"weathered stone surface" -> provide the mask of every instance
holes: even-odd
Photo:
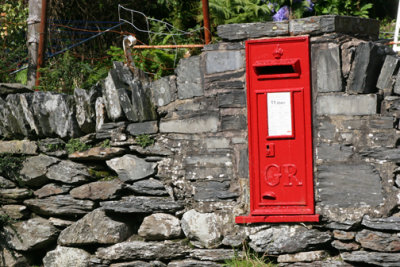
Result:
[[[128,189],[139,195],[149,195],[160,196],[164,196],[168,195],[168,194],[163,183],[153,178],[143,180],[136,182],[129,186],[128,185]]]
[[[140,121],[140,122],[145,121],[151,121],[157,119],[157,114],[154,106],[151,100],[150,92],[148,87],[144,85],[140,81],[134,80],[130,85],[130,89],[129,93],[132,93],[131,100],[131,113],[130,111],[131,116],[127,116],[129,121],[135,122]],[[127,112],[124,113],[128,114]]]
[[[209,112],[208,114],[204,114],[193,116],[189,118],[185,118],[174,120],[161,120],[160,125],[160,133],[185,133],[189,134],[194,133],[213,132],[217,132],[218,129],[219,119],[218,115],[213,112]]]
[[[343,242],[339,240],[334,240],[331,244],[333,247],[340,251],[353,251],[358,250],[360,249],[360,245],[358,243],[354,242],[348,242],[350,243]]]
[[[380,72],[376,86],[378,88],[384,90],[392,87],[392,76],[397,68],[398,64],[399,61],[397,57],[391,55],[387,55],[385,59],[384,63]]]
[[[29,106],[30,106],[32,98],[32,94],[15,94],[11,95],[8,95],[6,99],[7,104],[9,113],[7,117],[8,121],[2,123],[9,124],[11,130],[14,131],[14,136],[33,136],[38,135],[39,131],[37,126],[35,122],[33,114]]]
[[[68,193],[71,188],[71,186],[65,185],[59,185],[52,183],[51,184],[47,184],[39,189],[35,191],[34,190],[34,195],[38,197],[38,198],[42,198],[54,195],[56,195]]]
[[[36,155],[37,153],[37,147],[36,142],[27,140],[14,140],[12,141],[0,141],[0,154],[2,153],[21,154],[32,155]]]
[[[218,97],[218,106],[221,108],[246,107],[246,95],[244,91],[233,91],[231,92],[218,94],[217,99]]]
[[[94,207],[94,202],[87,200],[77,200],[67,195],[58,195],[42,199],[33,199],[25,200],[24,204],[31,208],[34,212],[38,214],[42,214],[48,216],[80,216],[85,214],[91,211]]]
[[[316,155],[317,159],[327,161],[342,161],[340,162],[348,161],[352,156],[354,152],[353,151],[354,148],[350,146],[346,146],[338,144],[330,144],[322,143],[318,145]]]
[[[362,93],[371,93],[376,91],[376,84],[379,72],[381,68],[383,62],[382,61],[383,56],[380,50],[376,45],[371,42],[366,43],[360,43],[357,47],[355,52],[355,56],[351,71],[349,75],[346,92],[353,94]]]
[[[343,90],[342,83],[341,65],[340,58],[339,46],[337,45],[331,44],[325,48],[319,49],[317,53],[317,88],[318,92],[339,92]]]
[[[151,263],[146,262],[142,261],[133,261],[131,262],[119,263],[111,264],[110,267],[154,267],[158,265],[154,265]],[[164,266],[166,266],[165,263]]]
[[[232,41],[233,40],[243,40],[252,38],[265,37],[267,36],[270,37],[285,35],[288,35],[289,31],[288,30],[288,21],[284,21],[280,22],[257,23],[235,24],[231,24],[219,25],[217,28],[217,35],[223,39]]]
[[[173,101],[176,100],[177,96],[177,86],[176,81],[177,77],[173,75],[170,76],[164,77],[163,77],[155,81],[151,84],[151,89],[153,102],[159,107],[167,105]]]
[[[112,123],[114,122],[108,123],[102,123],[100,127],[98,129],[96,125],[96,138],[99,139],[105,139],[110,138],[114,139],[116,135],[118,135],[122,134],[125,130],[127,123],[128,122],[123,121],[122,122],[118,122]]]
[[[320,247],[321,245],[331,241],[331,234],[328,232],[323,232],[313,229],[308,229],[302,226],[282,226],[278,227],[275,227],[264,230],[250,236],[250,247],[254,249],[255,251],[270,254],[295,253]]]
[[[143,222],[140,227],[138,231],[139,236],[143,237],[147,240],[159,240],[174,239],[179,238],[182,234],[182,232],[179,219],[169,214],[157,213],[144,218]]]
[[[129,124],[127,128],[127,132],[132,135],[134,136],[142,134],[154,134],[158,132],[158,122],[156,121],[146,121],[148,122],[135,123]]]
[[[60,229],[63,229],[69,226],[75,222],[73,221],[67,220],[51,217],[48,220],[51,224]]]
[[[171,156],[173,153],[173,151],[168,147],[164,144],[156,141],[153,145],[150,145],[146,147],[144,147],[137,145],[133,145],[129,147],[131,151],[137,152],[138,153],[142,155],[151,156]],[[147,157],[146,160],[148,159]]]
[[[20,177],[23,182],[29,186],[40,186],[44,184],[49,181],[46,175],[48,168],[53,165],[59,162],[59,159],[42,154],[28,158],[23,162],[23,166],[21,172],[22,176]]]
[[[106,122],[107,118],[106,110],[105,101],[103,97],[98,97],[96,100],[95,104],[96,122],[96,132],[100,130],[105,122]]]
[[[200,213],[192,209],[186,212],[183,216],[181,222],[182,229],[185,234],[189,239],[194,246],[202,248],[214,248],[218,247],[221,243],[223,237],[220,223],[221,223],[220,219],[213,213]]]
[[[58,138],[45,138],[47,139],[43,139],[38,142],[39,150],[47,155],[51,156],[60,157],[67,155],[67,153],[65,150],[65,143],[62,139]]]
[[[82,152],[77,151],[68,155],[69,160],[70,159],[82,161],[107,160],[111,159],[117,156],[119,156],[125,152],[125,148],[113,147],[94,147]]]
[[[154,213],[158,212],[163,213],[174,213],[179,210],[183,209],[183,205],[170,199],[166,197],[124,197],[119,201],[112,201],[102,202],[101,205],[107,212],[124,213],[130,214],[141,213]]]
[[[1,266],[8,267],[27,267],[31,266],[27,258],[21,254],[15,251],[12,251],[6,248],[1,248],[0,251],[0,262]]]
[[[242,41],[238,41],[240,42],[226,42],[210,43],[206,45],[203,47],[203,51],[223,50],[244,50],[245,48],[245,43]]]
[[[9,189],[0,189],[0,199],[6,199],[19,200],[29,198],[31,195],[31,191],[28,190],[30,189],[22,188],[11,188]]]
[[[356,241],[361,244],[362,247],[376,251],[387,252],[396,252],[400,251],[400,237],[396,234],[385,233],[374,231],[364,229],[356,234]]]
[[[39,249],[43,248],[55,241],[59,232],[58,230],[45,219],[38,217],[25,221],[16,223],[11,226],[4,227],[4,230],[7,236],[7,241],[9,246],[14,249],[20,251],[27,251]]]
[[[281,263],[305,262],[310,262],[322,260],[328,256],[328,252],[321,250],[317,251],[301,252],[300,253],[279,255],[278,258],[278,262]]]
[[[186,260],[178,260],[169,262],[168,267],[217,267],[221,265],[214,262],[208,261],[203,261],[188,259],[184,259]]]
[[[77,163],[70,161],[62,161],[57,164],[53,165],[49,167],[46,175],[48,179],[68,184],[77,184],[85,182],[89,180],[90,176],[85,165]]]
[[[106,78],[102,87],[103,91],[102,93],[104,102],[106,109],[108,118],[115,121],[123,116],[123,112],[119,96],[118,90],[126,88],[126,86],[123,82],[119,80],[116,69],[111,69],[108,74],[107,78]]]
[[[9,188],[14,188],[16,187],[15,183],[1,176],[0,177],[0,188],[6,189]]]
[[[49,251],[43,259],[44,267],[63,267],[67,266],[82,267],[90,267],[90,254],[83,249],[57,246],[56,250]]]
[[[360,154],[365,157],[369,157],[381,160],[387,160],[397,162],[395,163],[400,162],[400,149],[398,148],[392,148],[379,147],[375,148],[368,148],[364,150],[360,151]]]
[[[244,67],[244,54],[240,51],[209,51],[205,53],[205,62],[206,74],[212,74],[222,72],[231,71],[235,71],[240,69]],[[179,80],[179,75],[178,78]]]
[[[193,56],[185,59],[181,59],[176,69],[177,77],[177,81],[178,99],[185,99],[203,95],[204,90],[203,85],[202,76],[202,72],[200,66],[200,56]]]
[[[98,209],[86,215],[81,219],[65,229],[61,232],[58,238],[58,244],[68,246],[76,246],[96,244],[113,244],[124,241],[131,233],[131,232],[127,224],[113,220],[105,215],[105,211]]]
[[[0,215],[5,215],[15,220],[20,220],[28,217],[30,213],[26,206],[20,205],[2,205],[0,208]]]
[[[399,72],[396,76],[394,87],[393,92],[398,95],[400,94],[400,74]]]
[[[99,248],[96,252],[96,256],[102,259],[111,260],[154,260],[173,259],[182,257],[187,255],[187,248],[183,246],[178,242],[165,241],[163,242],[151,242],[134,241],[130,242],[124,242],[105,248]]]
[[[316,110],[317,115],[345,115],[349,116],[360,115],[372,115],[377,113],[377,96],[374,94],[367,95],[321,95],[317,97]]]
[[[70,195],[75,198],[78,199],[105,200],[114,199],[119,196],[120,191],[123,189],[123,184],[118,180],[113,180],[111,181],[100,181],[94,182],[77,187],[71,190]]]
[[[358,45],[362,42],[364,42],[364,41],[357,39],[351,39],[351,40],[342,44],[341,49],[342,72],[343,78],[347,79],[350,73],[352,64],[354,59],[355,50]]]
[[[382,253],[376,252],[360,251],[350,252],[341,253],[341,257],[342,257],[344,261],[353,263],[366,264],[374,264],[380,266],[394,266],[392,267],[398,266],[398,265],[400,261],[400,253]]]
[[[32,93],[34,91],[28,86],[18,83],[0,83],[0,95],[3,96],[11,94]]]
[[[106,162],[109,167],[117,173],[119,178],[123,181],[136,181],[145,178],[154,174],[157,164],[153,163],[146,162],[146,161],[133,155],[124,155],[123,157],[117,158],[112,159]]]
[[[378,218],[371,218],[371,217],[367,215],[363,217],[362,224],[363,225],[369,228],[379,230],[383,230],[400,231],[400,217],[396,217]]]
[[[355,236],[355,232],[348,232],[340,230],[334,230],[333,233],[334,238],[337,239],[344,241],[354,240]]]
[[[245,115],[237,114],[239,115],[230,115],[222,116],[221,121],[221,129],[222,131],[233,130],[246,130],[247,128],[247,119]]]
[[[194,196],[194,200],[199,201],[216,201],[226,199],[234,198],[239,196],[239,194],[234,192],[229,191],[230,186],[230,182],[228,181],[218,182],[220,181],[200,181],[193,184]]]
[[[195,259],[197,259],[203,261],[214,261],[221,262],[227,260],[232,259],[236,256],[240,257],[241,253],[240,252],[236,252],[232,249],[194,249],[190,251],[190,256]]]
[[[78,88],[75,88],[74,92],[74,96],[76,111],[76,119],[79,126],[81,130],[85,133],[91,133],[95,131],[96,121],[95,102],[100,93],[97,86],[94,86],[90,91]]]
[[[228,90],[239,89],[244,89],[245,87],[245,71],[243,70],[233,72],[219,73],[207,76],[204,77],[204,88],[207,90],[215,90],[222,89]]]

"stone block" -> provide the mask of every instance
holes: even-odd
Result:
[[[400,231],[400,217],[395,217],[395,216],[384,218],[371,218],[371,217],[367,215],[363,217],[362,224],[362,225],[367,227],[371,229],[381,230],[386,231],[384,230],[393,231]]]
[[[85,267],[89,266],[90,258],[91,255],[83,249],[68,247],[56,246],[58,247],[54,250],[49,251],[43,259],[43,267],[61,267],[68,266],[81,267]]]
[[[322,95],[318,96],[316,106],[316,115],[345,115],[349,116],[362,115],[372,115],[377,113],[377,95],[373,94],[367,95]]]
[[[135,123],[130,124],[127,126],[127,130],[131,135],[135,136],[143,134],[154,134],[158,132],[158,122],[156,121],[149,121],[145,122]]]
[[[244,178],[248,178],[249,176],[249,160],[248,149],[244,149],[239,151],[239,156],[238,173],[239,177]]]
[[[328,161],[337,161],[346,162],[351,159],[352,156],[354,152],[353,151],[353,147],[341,145],[339,144],[332,144],[322,143],[317,146],[316,154],[316,158],[321,160]]]
[[[381,69],[382,64],[384,56],[382,51],[378,46],[371,42],[361,43],[357,46],[354,59],[347,83],[346,91],[351,94],[362,94],[371,93],[376,91],[376,86],[377,78]]]
[[[238,193],[230,192],[229,189],[230,185],[229,181],[222,182],[214,181],[206,181],[202,182],[197,182],[193,183],[194,193],[194,200],[199,201],[215,201],[234,198],[238,197]]]
[[[321,250],[320,251],[316,251],[302,252],[294,254],[288,254],[280,255],[278,258],[278,262],[281,263],[286,263],[307,262],[312,262],[325,259],[328,255],[329,254],[325,251]]]
[[[205,53],[205,62],[206,74],[210,74],[229,71],[235,71],[243,68],[245,59],[244,54],[240,51],[210,51]]]
[[[232,92],[222,93],[218,94],[217,98],[218,100],[218,106],[222,108],[242,107],[246,107],[246,95],[244,91],[230,91]]]
[[[208,113],[210,114],[205,114],[197,116],[194,116],[190,118],[183,118],[175,120],[161,120],[160,125],[160,133],[194,133],[213,132],[217,132],[219,122],[219,118],[217,114],[213,112]]]
[[[231,40],[229,41],[238,40],[244,40],[252,38],[265,37],[272,37],[276,36],[289,35],[288,26],[288,21],[283,21],[281,22],[271,22],[263,23],[261,22],[257,23],[235,24],[231,24],[219,25],[217,28],[217,32],[218,36],[225,40]]]
[[[339,46],[332,43],[329,47],[319,49],[317,53],[317,65],[316,69],[317,75],[317,84],[318,92],[339,92],[343,90],[342,84],[342,80],[341,67]]]
[[[398,95],[400,95],[400,72],[398,72],[398,74],[396,76],[394,87],[393,92]]]
[[[393,84],[392,80],[392,76],[397,68],[398,66],[399,61],[397,57],[391,55],[387,55],[386,57],[379,76],[377,82],[376,87],[383,90],[386,89],[391,88]]]
[[[177,86],[176,82],[177,77],[173,75],[167,77],[163,77],[155,81],[151,84],[151,89],[153,102],[159,107],[167,105],[176,99],[177,95]]]
[[[244,50],[245,48],[244,42],[219,42],[212,44],[212,43],[205,45],[203,49],[204,51],[223,50]]]
[[[137,181],[150,176],[155,173],[155,169],[158,164],[146,162],[144,159],[142,159],[132,155],[127,154],[119,158],[114,158],[110,160],[106,161],[107,166],[109,167],[117,173],[120,180],[127,182]]]
[[[100,93],[96,86],[89,91],[79,88],[75,88],[74,93],[74,97],[76,109],[76,119],[79,126],[81,130],[85,133],[89,133],[94,132],[96,123],[95,102]]]
[[[359,251],[355,251],[353,252],[348,252],[342,253],[340,254],[343,260],[354,264],[369,265],[374,264],[372,265],[381,266],[394,266],[392,267],[398,266],[398,265],[400,261],[400,253],[383,253],[379,252]]]
[[[204,79],[204,87],[206,90],[221,89],[244,89],[245,87],[245,71],[241,70],[243,71],[239,71],[227,73],[218,73],[211,76],[206,76]]]
[[[368,249],[376,251],[385,252],[400,252],[400,237],[396,234],[386,233],[369,230],[365,229],[360,232],[356,234],[356,241],[361,244],[362,247]]]
[[[238,114],[240,115],[232,115],[222,116],[221,121],[221,129],[222,131],[235,130],[246,130],[247,128],[247,119],[245,115],[244,115]]]
[[[178,238],[182,235],[182,231],[179,219],[169,214],[157,213],[149,216],[145,217],[138,231],[139,236],[143,237],[147,240],[159,240],[174,239]]]
[[[185,59],[181,59],[176,69],[177,78],[177,82],[178,98],[183,99],[192,98],[196,96],[202,96],[204,93],[203,83],[202,76],[202,72],[200,66],[200,56],[193,56]]]
[[[0,141],[0,154],[3,153],[18,154],[33,155],[37,154],[37,146],[36,142],[27,140],[15,140],[11,141]]]

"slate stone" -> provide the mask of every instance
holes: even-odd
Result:
[[[244,89],[245,87],[245,71],[241,70],[237,71],[224,73],[218,73],[204,77],[204,87],[206,90],[227,89],[231,90],[232,89]]]
[[[127,123],[125,122],[114,122],[116,123],[110,122],[112,123],[104,123],[99,127],[101,128],[96,128],[96,138],[99,139],[105,139],[110,138],[117,134],[124,132],[126,128]]]
[[[348,116],[365,115],[373,115],[377,113],[377,95],[373,94],[366,95],[320,95],[317,97],[316,110],[316,115],[344,115]]]
[[[181,224],[182,229],[185,235],[195,247],[204,248],[215,248],[220,247],[223,236],[222,237],[221,219],[214,213],[200,213],[193,209],[184,213],[182,217]]]
[[[79,199],[102,200],[108,200],[118,198],[119,194],[123,188],[123,185],[118,179],[110,181],[99,181],[86,184],[75,188],[70,191],[70,195],[75,198]]]
[[[63,267],[67,266],[82,267],[88,267],[89,265],[91,255],[83,249],[67,247],[57,246],[55,250],[49,251],[43,259],[43,267]]]
[[[142,155],[151,156],[169,156],[173,155],[173,151],[164,144],[160,142],[156,142],[152,145],[150,145],[146,147],[144,147],[137,145],[133,145],[129,147],[131,151],[133,151]],[[146,157],[146,162],[149,158],[150,157]]]
[[[12,188],[8,189],[0,189],[0,199],[3,199],[20,200],[28,198],[31,196],[31,192],[29,189],[23,188]]]
[[[78,88],[75,88],[74,92],[74,96],[76,111],[76,119],[79,126],[83,133],[91,133],[95,131],[96,122],[96,118],[95,103],[97,98],[100,94],[99,87],[95,86],[90,90],[86,90]]]
[[[66,195],[59,195],[41,199],[33,199],[25,200],[24,203],[26,205],[36,213],[41,214],[47,216],[68,216],[70,217],[81,216],[89,212],[93,209],[95,205],[92,201],[88,200],[79,200],[75,199],[70,196]]]
[[[97,209],[85,216],[62,231],[58,238],[58,244],[65,246],[76,246],[100,244],[115,244],[123,241],[132,234],[128,225],[122,222],[116,221],[106,216],[105,212],[101,209]]]
[[[294,254],[289,254],[279,255],[277,261],[280,263],[286,263],[307,262],[312,262],[321,260],[325,259],[328,255],[327,251],[320,250],[319,251],[315,251],[301,252]]]
[[[143,237],[146,240],[160,240],[175,239],[181,237],[182,231],[180,224],[180,220],[177,218],[169,214],[158,213],[145,217],[138,231],[139,236]]]
[[[41,139],[38,143],[39,150],[43,153],[50,156],[59,157],[63,157],[67,155],[67,153],[65,150],[65,143],[62,139],[56,138],[48,138],[44,139]]]
[[[340,254],[343,260],[347,262],[361,264],[372,264],[380,266],[394,266],[392,267],[398,266],[398,265],[400,261],[400,253],[383,253],[377,252],[359,251],[355,251],[353,252],[345,252]]]
[[[175,120],[161,120],[160,125],[160,133],[182,133],[189,134],[193,133],[214,132],[218,131],[219,118],[217,114],[213,112],[209,112],[208,114],[204,114],[194,115],[192,117],[179,119]]]
[[[0,95],[3,96],[11,94],[30,93],[34,92],[33,91],[30,87],[19,83],[0,83]]]
[[[222,131],[235,130],[246,130],[247,128],[247,119],[245,115],[237,114],[239,115],[230,115],[222,116],[221,121],[221,129]]]
[[[48,220],[51,224],[60,229],[63,229],[69,226],[74,223],[74,221],[57,218],[51,217]]]
[[[82,152],[77,151],[68,155],[68,158],[77,161],[101,161],[108,160],[120,155],[124,154],[125,150],[124,148],[112,147],[94,147]]]
[[[100,203],[106,212],[121,213],[131,214],[142,213],[153,213],[157,212],[162,213],[175,213],[175,212],[183,209],[183,205],[166,197],[158,197],[133,196],[129,197],[124,197],[119,201],[108,201]]]
[[[218,101],[218,107],[223,108],[245,107],[246,107],[246,95],[244,91],[230,91],[232,92],[225,93],[221,93],[217,95]]]
[[[30,211],[28,210],[26,206],[20,205],[2,205],[0,208],[0,215],[5,215],[15,220],[21,220],[26,218],[30,215]]]
[[[49,167],[46,175],[48,179],[68,184],[77,184],[89,181],[90,176],[85,165],[77,163],[70,161],[62,161],[58,163]]]
[[[150,176],[154,174],[157,164],[153,163],[146,162],[146,161],[133,155],[125,155],[119,158],[114,158],[105,162],[107,165],[118,174],[118,176],[122,181],[126,182],[130,182],[140,180]]]
[[[334,238],[340,240],[345,241],[349,241],[354,240],[355,236],[355,232],[348,232],[340,230],[334,230],[333,233]]]
[[[177,82],[178,98],[181,99],[185,99],[203,95],[204,93],[202,77],[202,72],[200,66],[200,56],[191,56],[193,57],[185,58],[181,59],[176,69],[177,78]]]
[[[232,259],[236,257],[241,257],[243,253],[241,253],[232,249],[194,249],[190,251],[190,257],[203,261],[215,261],[220,262]]]
[[[132,135],[135,136],[143,134],[154,134],[158,132],[158,122],[156,121],[146,121],[148,122],[133,123],[128,125],[127,128],[127,132]]]
[[[29,264],[29,260],[26,257],[19,253],[15,251],[11,250],[7,248],[0,248],[0,261],[2,265],[2,266],[13,267],[27,267],[32,266]]]
[[[138,122],[156,120],[157,118],[157,114],[154,106],[151,100],[151,96],[148,87],[144,85],[139,81],[134,80],[130,85],[130,91],[127,91],[132,94],[131,98],[132,108],[132,113],[137,115],[139,119],[130,119],[130,121],[135,122],[140,121]]]
[[[377,80],[383,61],[383,55],[378,46],[377,46],[371,42],[366,43],[360,43],[357,47],[355,52],[355,56],[351,71],[348,78],[347,87],[346,91],[351,94],[366,94],[371,93],[376,91],[376,84]]]
[[[96,132],[102,129],[103,124],[108,121],[107,115],[105,103],[105,101],[103,97],[98,97],[96,100],[95,104],[96,122]]]
[[[121,261],[128,260],[168,260],[172,259],[181,258],[187,255],[187,248],[183,246],[178,242],[167,241],[161,242],[151,242],[133,241],[131,242],[125,242],[119,243],[109,247],[103,248],[99,248],[96,252],[96,256],[101,259],[112,260],[117,260]]]
[[[52,183],[51,184],[47,184],[39,189],[35,191],[34,190],[34,195],[38,197],[38,198],[42,198],[54,195],[56,195],[68,193],[71,188],[71,186],[65,185],[59,185]]]
[[[51,157],[43,154],[32,157],[27,158],[23,163],[22,168],[20,174],[22,175],[20,178],[26,185],[31,186],[41,186],[48,182],[49,180],[46,175],[47,171],[48,171],[49,167],[61,161],[55,157]]]
[[[176,100],[177,96],[177,78],[174,74],[169,76],[161,78],[152,82],[151,87],[152,97],[153,103],[154,103],[159,107],[165,106],[172,102]]]
[[[362,247],[368,249],[376,251],[385,252],[396,252],[400,251],[400,238],[397,234],[393,234],[374,231],[365,229],[356,234],[356,241],[361,244]]]
[[[235,71],[244,68],[244,54],[240,51],[209,51],[205,53],[205,62],[206,74],[212,74],[222,72],[231,71]],[[179,80],[179,75],[178,78]]]
[[[151,263],[146,262],[142,261],[131,261],[133,262],[116,263],[110,265],[110,267],[154,267],[158,265],[154,265]],[[165,264],[162,266],[166,266]]]
[[[111,69],[108,74],[102,86],[102,92],[103,98],[107,113],[107,117],[114,122],[119,119],[123,117],[123,112],[119,96],[118,89],[123,89],[127,87],[123,82],[119,80],[116,69]]]
[[[230,183],[229,181],[222,182],[214,181],[205,181],[203,182],[199,182],[193,183],[194,196],[194,200],[199,201],[216,201],[225,199],[229,199],[238,197],[240,195],[237,193],[231,192],[229,191]]]
[[[339,46],[337,45],[331,44],[327,47],[318,50],[317,55],[317,86],[318,92],[338,92],[343,91],[340,55]]]
[[[11,188],[15,188],[16,187],[15,183],[1,176],[0,177],[0,188],[7,189]]]
[[[381,160],[386,160],[396,162],[400,162],[400,149],[398,148],[391,148],[380,147],[376,148],[369,148],[362,150],[359,152],[362,156],[366,157],[370,157]]]
[[[211,43],[207,44],[203,47],[203,51],[223,50],[243,50],[245,49],[245,45],[243,41],[239,42],[225,42]]]
[[[354,153],[353,148],[354,150],[354,148],[350,146],[346,146],[338,144],[332,144],[322,143],[317,146],[316,157],[317,159],[327,161],[337,161],[344,162],[350,160]]]
[[[9,121],[12,125],[9,126],[16,131],[16,133],[20,134],[24,136],[34,136],[38,134],[38,129],[36,125],[31,111],[28,106],[29,106],[27,98],[25,95],[16,95],[8,95],[6,99],[7,104],[9,108],[8,109],[10,113],[8,117]],[[32,96],[28,94],[28,99],[31,100]]]
[[[331,234],[328,232],[321,232],[315,229],[308,229],[302,226],[286,226],[274,227],[264,230],[250,236],[250,241],[249,246],[257,252],[275,255],[285,253],[295,253],[320,247],[325,244],[331,241]]]
[[[352,39],[342,44],[341,49],[342,72],[343,78],[347,79],[350,73],[352,64],[354,59],[354,56],[356,48],[360,43],[365,41],[363,41],[358,39]]]
[[[7,241],[9,246],[14,249],[18,251],[28,251],[40,249],[44,248],[53,243],[56,239],[59,231],[45,219],[39,217],[35,217],[27,221],[19,222],[16,223],[11,226],[4,227],[4,230],[7,236]]]
[[[217,267],[221,265],[219,264],[214,262],[208,261],[202,261],[190,259],[186,259],[184,260],[180,260],[172,261],[168,263],[168,267]]]
[[[395,80],[393,91],[395,94],[400,95],[400,73],[397,73]]]
[[[149,179],[143,180],[136,182],[129,186],[127,188],[136,194],[141,195],[166,196],[168,193],[165,188],[164,184],[158,180],[154,179],[155,178],[151,178]]]
[[[225,40],[233,41],[240,40],[244,40],[253,38],[264,37],[272,37],[285,35],[289,35],[288,26],[288,21],[283,21],[281,22],[273,22],[263,23],[261,22],[257,23],[235,24],[231,24],[219,25],[217,28],[217,32],[218,36]]]
[[[12,141],[0,141],[0,154],[3,153],[17,154],[32,155],[36,155],[37,153],[37,147],[36,142],[27,140],[14,140]]]
[[[391,88],[393,84],[392,81],[392,76],[398,67],[399,60],[396,56],[388,55],[387,55],[385,59],[384,63],[380,72],[376,86],[378,88],[383,90],[386,89]]]
[[[360,245],[358,243],[354,242],[343,242],[339,240],[334,240],[331,244],[334,248],[340,251],[355,251],[360,249]]]
[[[400,231],[400,217],[393,217],[395,216],[384,218],[371,218],[371,217],[367,215],[363,217],[362,224],[363,225],[369,228],[377,230],[385,230],[396,231]]]

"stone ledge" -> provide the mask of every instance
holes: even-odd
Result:
[[[318,96],[316,106],[316,115],[346,115],[350,116],[359,115],[372,115],[377,113],[377,95],[373,94],[366,95],[322,95]]]

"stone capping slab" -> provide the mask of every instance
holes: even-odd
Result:
[[[316,115],[345,115],[349,116],[366,115],[372,115],[377,114],[377,94],[354,95],[336,94],[337,95],[330,94],[328,95],[321,95],[317,97],[316,108]]]
[[[323,16],[316,16],[280,22],[267,22],[240,24],[231,24],[221,25],[217,27],[218,36],[225,40],[233,41],[236,40],[243,40],[251,38],[270,37],[293,35],[303,35],[307,34],[312,35],[320,35],[333,32],[347,34],[353,36],[369,37],[369,39],[376,40],[379,34],[379,21],[371,19],[347,16],[329,15],[325,15]]]

